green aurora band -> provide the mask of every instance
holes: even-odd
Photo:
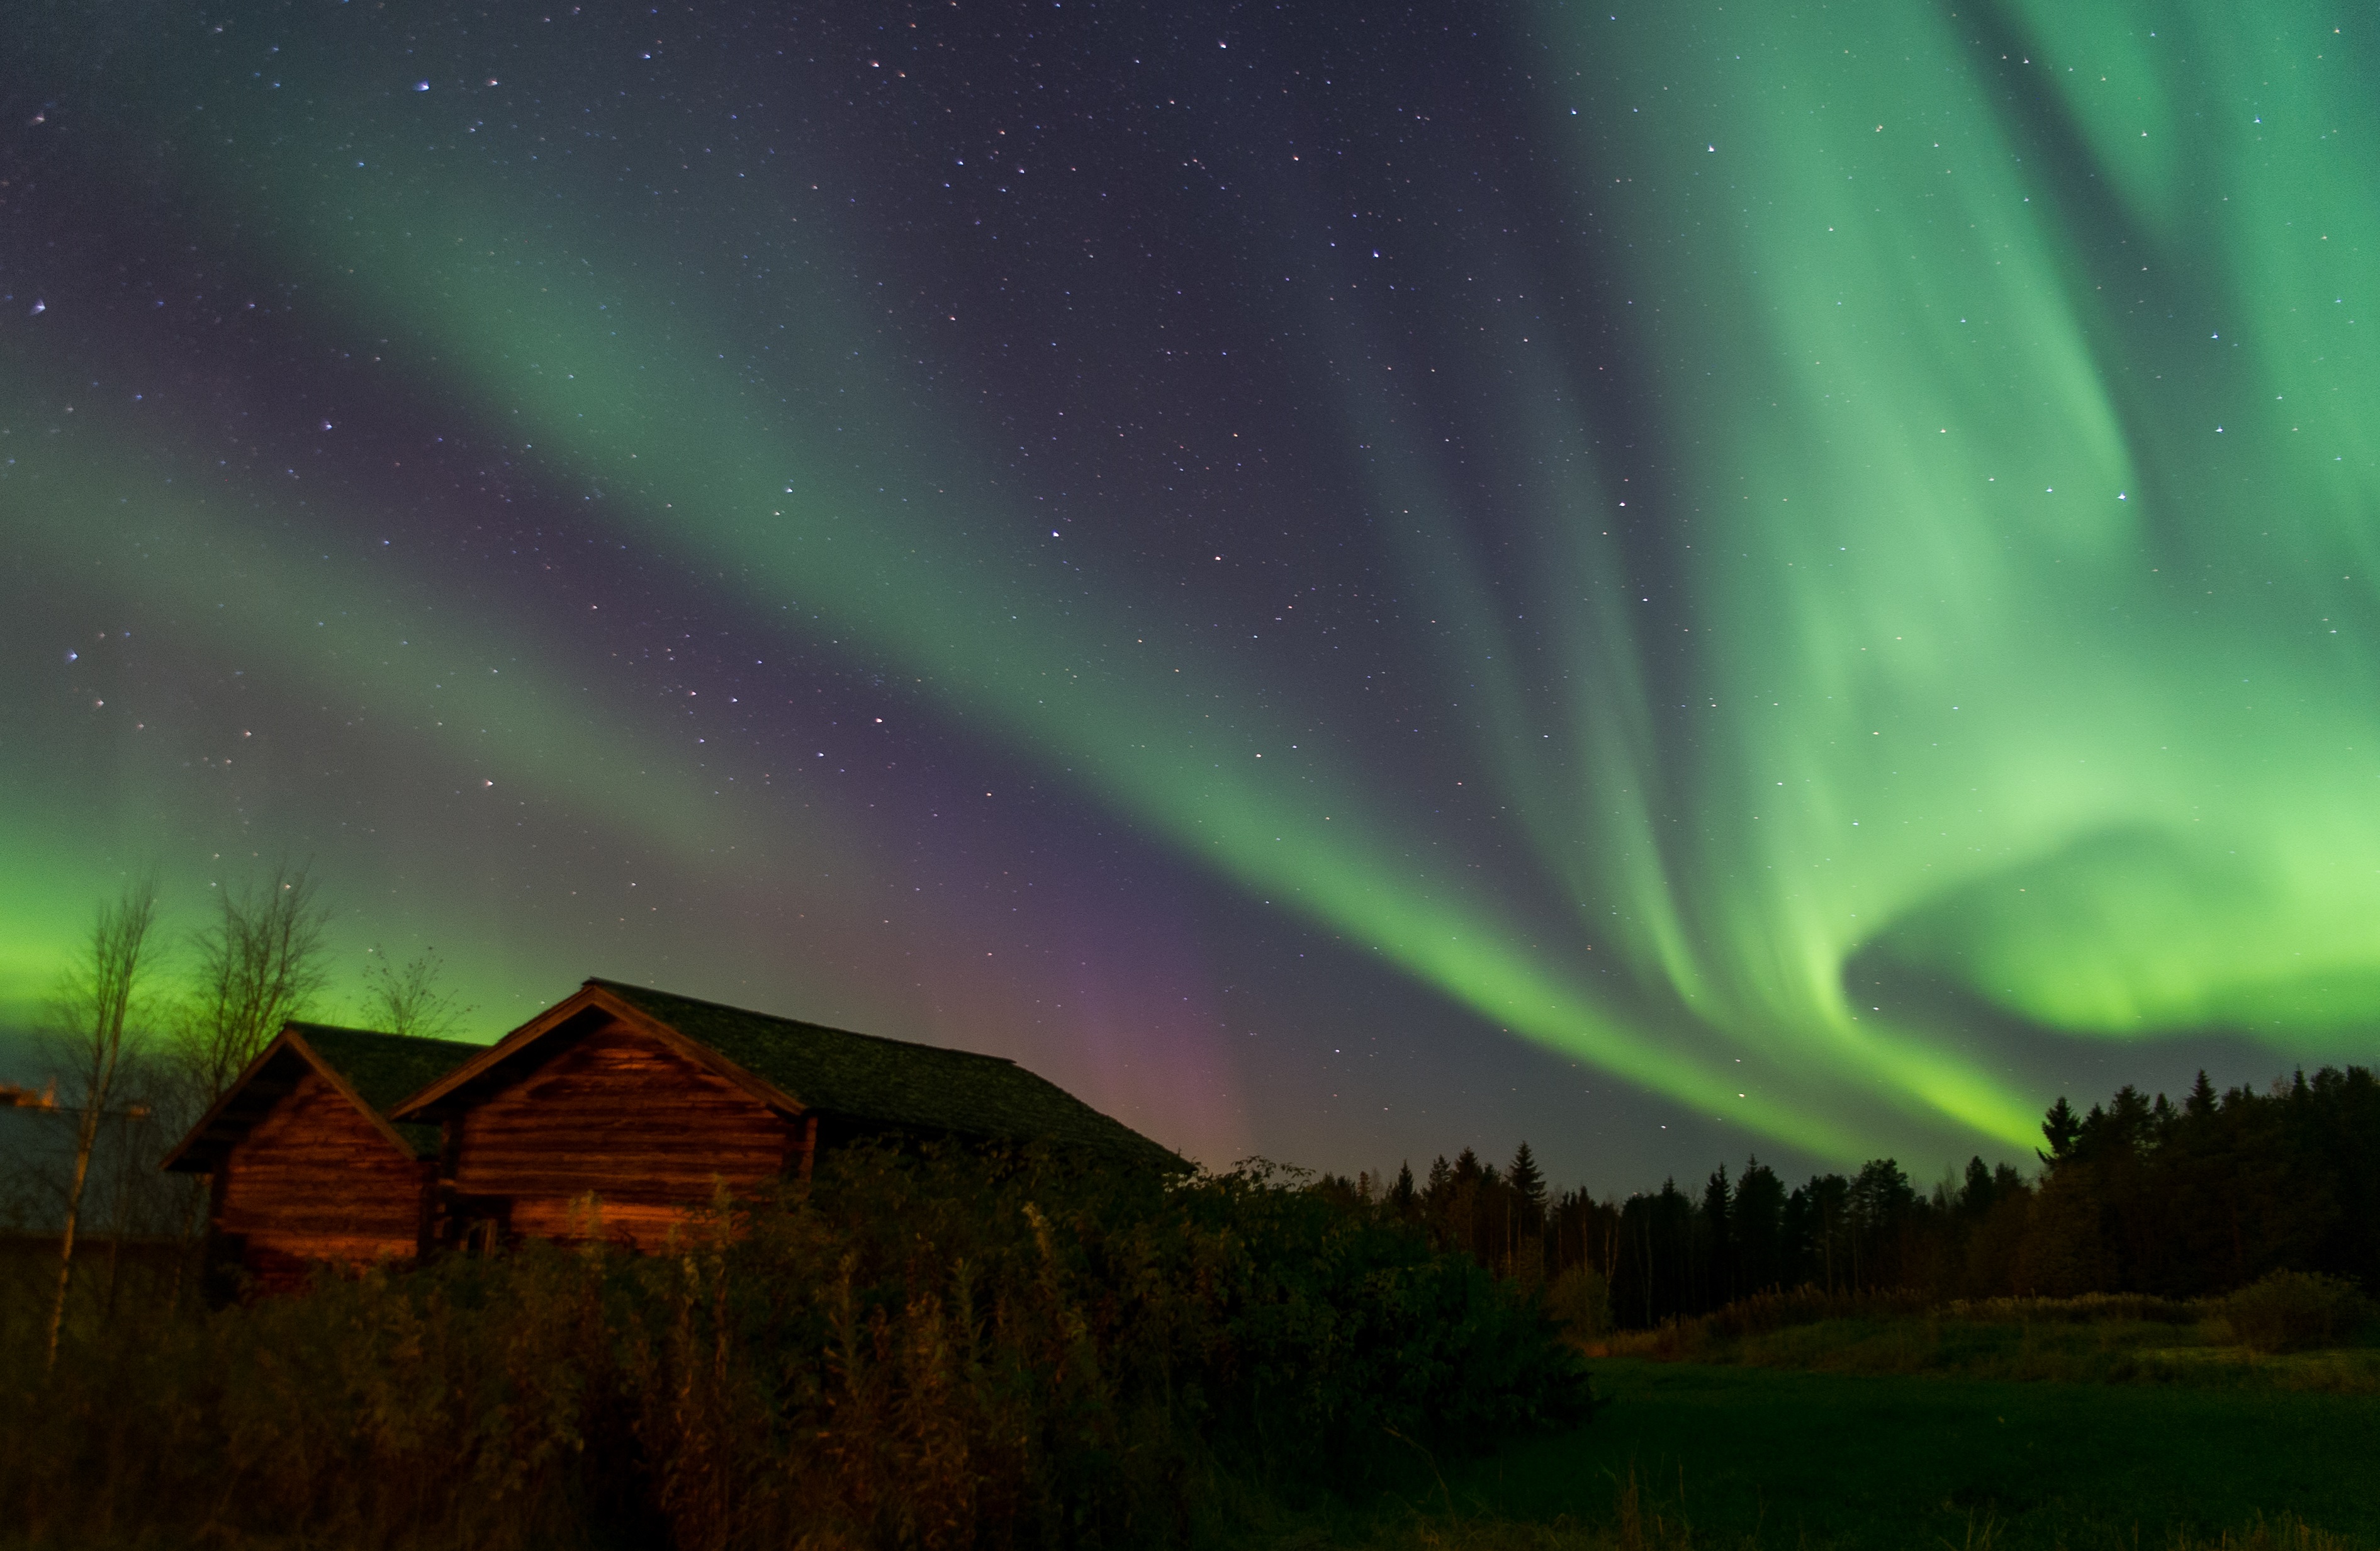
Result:
[[[831,637],[1255,896],[1293,909],[1485,1020],[1748,1130],[1835,1159],[1946,1129],[2024,1146],[2040,1105],[1971,1034],[1992,1019],[2082,1040],[2242,1031],[2292,1050],[2370,1056],[2380,995],[2380,768],[2374,577],[2380,155],[2369,49],[2301,6],[2263,7],[2252,35],[2227,7],[2031,5],[1971,15],[1879,6],[1774,15],[1674,4],[1627,21],[1544,6],[1536,28],[1562,67],[1539,82],[1540,153],[1563,161],[1580,263],[1616,282],[1670,458],[1652,503],[1670,542],[1658,626],[1621,539],[1629,493],[1555,344],[1500,331],[1445,375],[1501,385],[1475,413],[1514,482],[1529,553],[1518,587],[1465,560],[1466,500],[1400,428],[1447,411],[1420,390],[1336,386],[1339,421],[1371,458],[1350,505],[1390,515],[1409,589],[1477,649],[1444,672],[1484,720],[1475,756],[1527,843],[1524,864],[1412,840],[1421,811],[1289,686],[1259,685],[1194,646],[1124,577],[1056,573],[1016,558],[1031,514],[990,489],[991,447],[919,416],[901,363],[873,349],[836,234],[783,225],[759,190],[709,187],[722,271],[745,230],[777,231],[779,290],[694,287],[630,230],[598,226],[475,165],[408,155],[400,124],[318,153],[284,134],[270,188],[200,164],[239,238],[310,280],[316,311],[422,344],[440,394],[515,432],[559,483],[590,486],[601,519],[719,581],[754,622]],[[1895,1014],[1854,989],[1897,975],[1966,1008],[1931,1021]],[[1390,323],[1315,294],[1342,342],[1386,339]],[[1543,886],[1567,904],[1568,936],[1532,924],[1524,899]],[[243,152],[275,128],[261,111],[235,120]],[[358,156],[395,173],[342,180]]]

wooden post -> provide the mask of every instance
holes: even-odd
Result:
[[[799,1152],[798,1179],[805,1184],[808,1183],[812,1176],[818,1132],[818,1117],[814,1113],[805,1117]]]

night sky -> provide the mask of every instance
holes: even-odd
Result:
[[[16,6],[0,101],[0,1020],[25,1026],[97,901],[152,865],[176,934],[279,860],[310,862],[336,914],[335,1016],[371,949],[440,952],[486,1039],[599,974],[864,1030],[1008,1054],[1208,1164],[1255,1153],[1349,1172],[1530,1140],[1557,1182],[1624,1191],[1754,1154],[1793,1169],[1893,1154],[1924,1183],[1969,1153],[2024,1160],[2046,1103],[2380,1055],[2380,55],[2368,13],[2306,4],[1356,6],[413,5]]]

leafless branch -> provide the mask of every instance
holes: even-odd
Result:
[[[149,936],[156,913],[154,879],[144,877],[128,884],[117,899],[98,911],[86,955],[67,966],[55,1001],[51,1044],[75,1098],[76,1152],[67,1190],[58,1276],[47,1335],[45,1362],[54,1366],[71,1280],[75,1242],[83,1198],[102,1126],[114,1109],[119,1081],[139,1054],[140,1036],[137,1027]]]
[[[330,918],[306,869],[283,865],[260,885],[221,891],[217,921],[194,935],[192,990],[176,1042],[201,1107],[218,1098],[286,1021],[302,1014],[328,979],[323,961]]]
[[[375,1027],[406,1036],[437,1038],[451,1035],[473,1008],[439,985],[443,968],[433,948],[426,948],[398,970],[376,945],[366,971],[364,1002],[368,1017]]]

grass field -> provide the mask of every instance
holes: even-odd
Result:
[[[1723,1335],[1692,1325],[1618,1337],[1604,1354],[1856,1374],[1950,1376],[1979,1379],[2289,1389],[2380,1396],[2380,1349],[2368,1332],[2355,1343],[2292,1352],[2258,1352],[2236,1344],[2218,1322],[2107,1318],[2084,1320],[1932,1316],[1837,1318],[1740,1335]]]
[[[1265,1525],[1257,1544],[1500,1548],[1625,1545],[1906,1551],[1911,1547],[1999,1548],[2003,1551],[2265,1545],[2327,1548],[2380,1546],[2380,1404],[2368,1397],[2251,1385],[2088,1384],[1813,1373],[1737,1365],[1605,1359],[1594,1366],[1607,1406],[1585,1427],[1442,1472],[1416,1457],[1415,1481],[1371,1514],[1315,1515]]]

